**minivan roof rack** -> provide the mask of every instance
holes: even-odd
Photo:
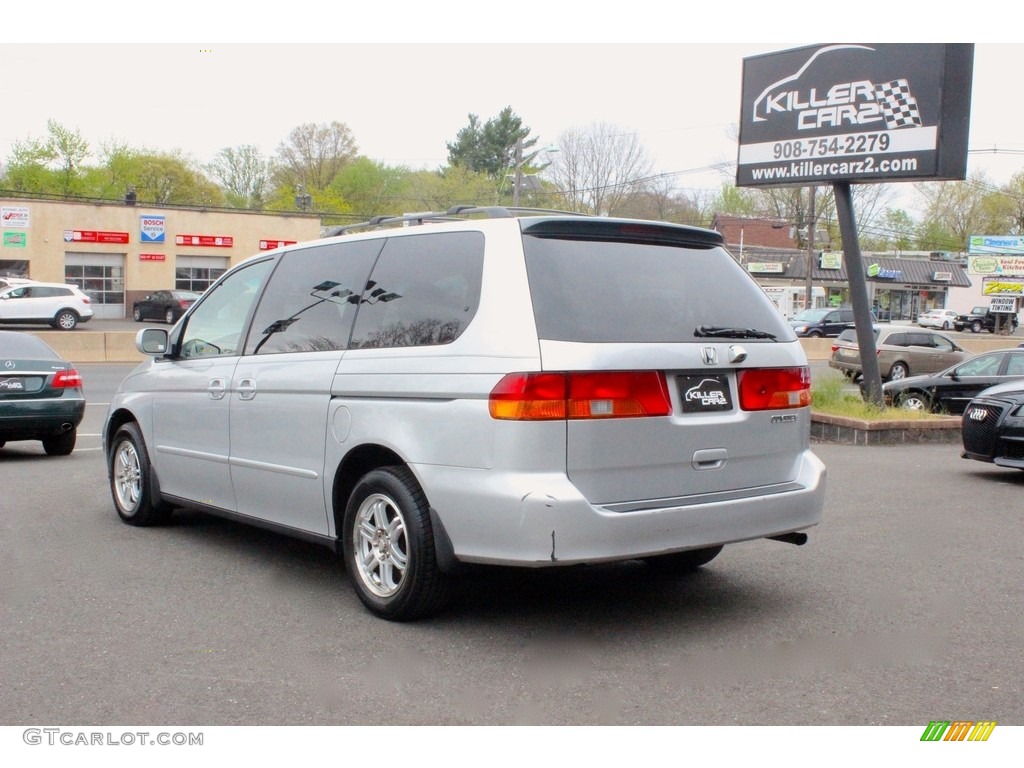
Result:
[[[481,215],[487,218],[513,218],[519,215],[555,215],[587,217],[589,214],[554,209],[496,206],[483,206],[463,204],[453,206],[445,211],[412,213],[403,215],[382,215],[373,217],[363,222],[339,226],[326,231],[324,237],[332,237],[348,233],[355,230],[379,228],[401,224],[422,224],[429,222],[457,221],[473,215]]]

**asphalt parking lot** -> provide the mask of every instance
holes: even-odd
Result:
[[[430,621],[397,626],[372,617],[355,599],[340,561],[327,549],[199,514],[182,513],[166,528],[136,529],[121,524],[112,508],[98,436],[109,393],[129,366],[82,366],[90,403],[75,454],[65,458],[45,457],[37,443],[11,444],[0,452],[2,502],[0,639],[6,652],[0,672],[0,724],[202,723],[212,725],[508,725],[925,725],[935,719],[997,720],[1000,725],[1024,725],[1024,615],[1017,608],[1024,578],[1019,541],[1024,474],[959,459],[957,445],[895,447],[815,446],[830,470],[824,520],[803,548],[764,540],[736,544],[694,576],[663,578],[638,563],[542,572],[493,570],[465,582],[452,609]]]

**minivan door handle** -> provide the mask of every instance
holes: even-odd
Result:
[[[692,457],[691,466],[696,470],[700,470],[717,469],[725,466],[728,456],[726,448],[716,448],[714,449],[706,449],[695,451]]]
[[[245,400],[252,400],[256,394],[255,380],[251,378],[245,378],[240,380],[236,389],[239,394],[240,399]]]
[[[216,378],[209,381],[208,392],[212,400],[218,400],[223,399],[226,393],[226,387],[225,380],[221,378]]]

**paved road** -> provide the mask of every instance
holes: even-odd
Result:
[[[77,452],[66,458],[48,458],[35,443],[13,444],[0,452],[0,583],[4,596],[0,610],[0,724],[374,724],[901,725],[921,728],[934,719],[995,719],[1002,725],[1024,725],[1024,613],[1018,609],[1024,578],[1020,550],[1022,474],[959,459],[956,446],[877,447],[817,446],[830,471],[826,518],[805,547],[762,541],[733,545],[699,575],[660,578],[639,563],[551,572],[492,571],[463,584],[456,606],[433,621],[397,626],[371,617],[355,599],[340,561],[323,548],[197,514],[179,514],[169,527],[141,531],[121,524],[112,510],[97,436],[105,399],[123,371],[118,366],[83,366],[90,406]]]

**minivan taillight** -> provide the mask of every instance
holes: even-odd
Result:
[[[82,378],[78,371],[73,369],[62,370],[57,372],[54,377],[51,386],[54,388],[81,388],[83,384]]]
[[[738,371],[739,404],[743,410],[754,411],[805,407],[811,405],[811,382],[809,366],[788,368],[746,369]]]
[[[611,371],[607,372],[529,372],[508,374],[492,389],[489,399],[490,414],[494,419],[531,421],[538,420],[593,419],[661,416],[671,414],[671,404],[665,380],[661,373],[654,371]]]

